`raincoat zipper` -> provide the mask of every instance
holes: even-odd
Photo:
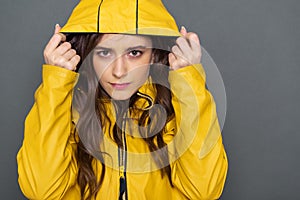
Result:
[[[127,154],[126,151],[127,151],[126,134],[124,130],[125,130],[126,122],[126,113],[124,118],[123,118],[121,130],[122,130],[122,143],[123,149],[119,148],[118,155],[119,153],[119,183],[120,181],[119,190],[119,200],[128,200],[127,190],[126,171]]]

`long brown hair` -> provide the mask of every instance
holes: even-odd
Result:
[[[99,83],[93,68],[92,61],[92,51],[101,39],[101,34],[90,34],[85,33],[81,34],[68,34],[67,39],[71,44],[81,58],[77,71],[80,69],[79,87],[75,89],[80,91],[74,93],[73,105],[79,113],[80,117],[77,128],[77,132],[83,133],[88,142],[83,142],[79,136],[77,152],[76,156],[79,168],[77,180],[81,191],[81,199],[84,199],[87,191],[87,200],[96,197],[104,178],[105,170],[104,162],[101,162],[102,167],[102,171],[98,172],[93,169],[92,164],[95,159],[92,151],[94,149],[98,150],[97,160],[103,161],[104,152],[99,152],[100,143],[102,139],[104,130],[113,130],[113,138],[120,148],[123,148],[121,139],[122,129],[118,126],[116,122],[112,122],[107,113],[107,102],[111,102],[110,98]],[[168,37],[163,37],[151,36],[153,47],[152,49],[153,63],[150,68],[150,74],[156,93],[155,99],[151,103],[161,105],[167,114],[167,119],[164,125],[174,117],[174,111],[171,102],[171,94],[168,81],[169,67],[168,56],[170,47],[174,44],[174,38]],[[148,145],[150,153],[167,146],[163,139],[164,129],[159,130],[148,130],[157,133],[147,135],[154,135],[143,139]],[[167,175],[171,185],[171,170],[170,165],[165,166],[163,162],[168,158],[168,154],[165,152],[157,156],[152,157],[158,166],[160,166],[162,176]],[[149,110],[138,110],[137,112],[142,112],[137,123],[145,126],[149,122],[150,114]],[[116,116],[123,116],[124,110],[123,111],[122,101],[114,101],[113,104],[115,108]],[[135,103],[142,97],[135,92],[129,100],[129,108],[133,108]],[[99,135],[91,134],[95,132],[95,128]],[[100,173],[100,179],[97,178],[98,173]]]

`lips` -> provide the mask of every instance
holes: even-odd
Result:
[[[117,90],[123,90],[127,88],[130,84],[131,83],[110,83],[113,88]]]

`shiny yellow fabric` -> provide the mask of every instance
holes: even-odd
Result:
[[[189,145],[181,154],[180,158],[171,163],[173,188],[166,176],[162,177],[159,170],[141,173],[127,172],[128,200],[185,199],[217,199],[221,194],[226,177],[227,169],[227,160],[223,145],[215,109],[215,104],[211,95],[205,88],[205,78],[203,69],[201,65],[195,65],[170,72],[169,79],[174,96],[172,103],[174,107],[176,117],[167,125],[164,139],[169,145],[178,136],[174,145],[185,145],[186,141]],[[73,89],[78,77],[77,73],[56,66],[43,65],[43,82],[35,94],[35,102],[25,121],[25,130],[23,144],[17,156],[20,188],[29,199],[59,199],[72,200],[80,199],[80,191],[76,181],[78,167],[75,158],[76,144],[73,132],[71,104]],[[107,166],[103,184],[96,199],[118,199],[119,185],[119,172]],[[148,151],[148,147],[142,139],[127,136],[128,151],[134,152],[141,151]],[[101,164],[95,159],[93,165],[95,171],[101,172]],[[128,165],[140,165],[138,161],[128,161]],[[153,90],[146,90],[144,85],[144,91],[153,96]],[[207,149],[206,142],[214,144]],[[206,138],[213,138],[209,142]],[[203,148],[207,150],[202,154]]]
[[[81,0],[79,4],[75,7],[68,21],[60,32],[69,33],[87,32],[92,33],[115,33],[138,34],[150,35],[173,36],[180,36],[175,20],[173,18],[166,9],[160,0]]]

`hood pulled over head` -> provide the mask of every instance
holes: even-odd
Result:
[[[74,9],[69,19],[60,32],[67,33],[111,33],[134,34],[148,35],[169,36],[180,36],[176,22],[164,6],[161,0],[81,0],[77,6]]]

